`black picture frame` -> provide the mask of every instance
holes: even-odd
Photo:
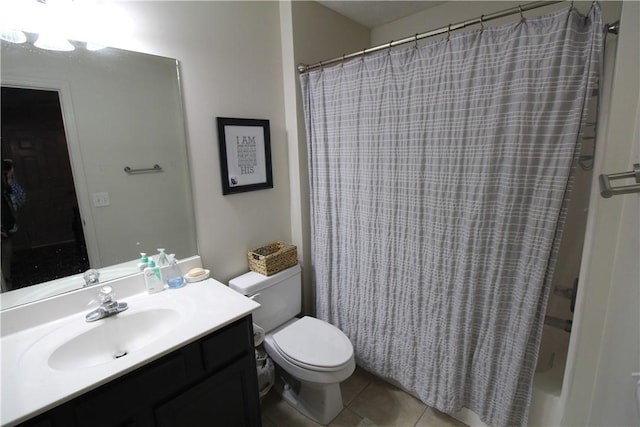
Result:
[[[269,120],[217,117],[221,170],[221,178],[223,195],[273,188]]]

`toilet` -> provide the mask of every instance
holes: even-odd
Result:
[[[301,267],[297,265],[270,276],[265,276],[254,272],[250,272],[231,280],[229,284],[230,288],[258,302],[262,306],[253,313],[253,322],[265,331],[264,344],[265,349],[278,368],[277,373],[276,388],[288,403],[306,416],[319,423],[325,425],[332,421],[343,409],[340,383],[348,378],[355,370],[355,362],[352,344],[346,335],[338,328],[324,321],[308,316],[297,318],[301,310]]]

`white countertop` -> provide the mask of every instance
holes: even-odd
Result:
[[[229,324],[249,314],[260,305],[212,279],[189,284],[179,289],[169,289],[151,296],[145,292],[121,299],[129,304],[129,309],[116,316],[133,315],[141,310],[163,308],[178,308],[181,313],[177,326],[143,347],[121,358],[92,366],[64,371],[52,369],[47,362],[48,354],[61,344],[59,338],[76,333],[78,328],[98,326],[103,320],[91,323],[85,323],[85,315],[91,308],[79,307],[82,311],[38,325],[4,335],[1,340],[1,391],[0,420],[2,426],[11,426],[28,419],[129,372]]]

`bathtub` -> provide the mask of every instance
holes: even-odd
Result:
[[[568,352],[570,333],[558,328],[544,325],[536,370],[534,378],[528,426],[554,426],[559,425],[562,414],[563,405],[561,399],[562,386],[566,361]],[[464,407],[462,410],[450,415],[469,426],[488,427],[480,419],[478,415]]]
[[[534,378],[529,422],[529,426],[547,426],[559,424],[562,413],[561,393],[569,344],[570,334],[564,330],[545,325],[543,330],[543,334],[538,357],[538,362]]]

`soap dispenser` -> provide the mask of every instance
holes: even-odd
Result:
[[[161,272],[153,260],[149,260],[147,267],[143,270],[143,274],[145,282],[146,287],[149,294],[157,293],[164,290],[164,284]]]
[[[140,253],[141,257],[139,262],[137,265],[138,269],[141,271],[143,271],[147,266],[148,262],[148,258],[146,253]]]
[[[158,248],[159,253],[158,256],[158,260],[157,265],[161,267],[168,265],[169,265],[169,261],[165,252],[165,248]]]
[[[172,289],[179,288],[185,285],[185,281],[174,254],[168,254],[169,266],[165,272],[165,280],[169,288]]]

